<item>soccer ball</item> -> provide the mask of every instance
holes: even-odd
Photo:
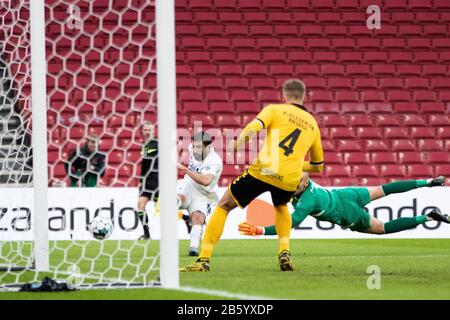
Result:
[[[100,213],[99,215],[94,218],[91,222],[89,226],[89,230],[92,236],[96,239],[100,240],[104,240],[106,239],[112,234],[113,230],[113,224],[108,214],[104,213]]]

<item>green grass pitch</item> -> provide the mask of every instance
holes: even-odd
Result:
[[[210,273],[181,273],[181,286],[217,290],[252,298],[264,297],[274,299],[450,299],[450,239],[379,239],[367,239],[291,240],[291,249],[296,269],[292,272],[280,272],[277,265],[277,240],[221,240],[213,256]],[[85,290],[63,293],[40,293],[0,292],[0,299],[223,299],[222,295],[195,293],[150,288],[144,289]],[[381,273],[381,289],[367,289],[367,280],[372,275],[367,273],[367,268],[372,265],[379,266]],[[188,241],[180,241],[180,267],[195,260],[187,255]],[[153,249],[158,247],[157,241],[152,241]]]

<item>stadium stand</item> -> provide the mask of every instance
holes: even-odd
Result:
[[[399,178],[417,178],[449,173],[448,156],[450,149],[450,79],[450,2],[443,0],[421,1],[310,0],[176,1],[178,124],[179,128],[191,128],[195,120],[202,120],[205,128],[239,128],[255,115],[264,104],[278,101],[280,84],[289,77],[304,79],[308,90],[307,107],[317,118],[322,129],[326,171],[316,179],[328,185],[375,184]],[[69,50],[73,40],[69,31],[62,32],[62,24],[54,22],[47,23],[47,38],[62,35],[55,41],[47,41],[48,71],[47,84],[51,108],[60,111],[57,117],[49,112],[48,119],[50,146],[49,158],[55,179],[65,180],[62,159],[58,159],[55,149],[67,152],[71,140],[80,139],[87,131],[69,120],[75,117],[89,119],[88,132],[103,131],[101,150],[107,152],[111,164],[102,180],[102,185],[133,186],[138,182],[130,178],[136,171],[140,145],[131,142],[135,133],[121,129],[124,123],[137,126],[142,120],[128,114],[133,96],[134,108],[145,107],[154,98],[149,91],[137,92],[141,78],[150,88],[156,84],[154,66],[149,58],[154,52],[154,45],[145,42],[150,26],[133,26],[136,19],[134,10],[126,10],[121,18],[123,27],[113,28],[116,17],[104,14],[102,23],[114,29],[114,44],[109,44],[109,32],[98,32],[99,18],[85,19],[84,34],[75,41],[80,53]],[[366,6],[377,3],[382,9],[382,30],[366,29]],[[97,63],[100,59],[97,50],[90,50],[90,40],[93,46],[104,53],[104,66],[95,70],[77,70],[78,66]],[[243,168],[225,164],[221,185],[226,184]],[[120,96],[121,84],[113,79],[124,75],[132,75],[122,84],[126,94]],[[69,95],[81,103],[74,106],[64,106],[65,95]],[[134,39],[137,45],[117,50],[128,37]],[[107,1],[97,0],[96,9],[107,11]],[[103,103],[94,108],[87,103],[105,97]],[[103,122],[97,118],[114,111],[115,116]],[[149,54],[138,59],[136,54],[140,46]],[[88,89],[85,99],[73,84]],[[145,120],[155,119],[156,113],[149,112]],[[73,72],[61,73],[60,65]],[[58,9],[54,8],[54,17],[58,20]],[[152,19],[154,12],[148,12],[146,18]],[[123,149],[114,150],[115,142]]]

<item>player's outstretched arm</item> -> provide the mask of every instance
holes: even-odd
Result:
[[[241,222],[238,228],[240,232],[241,232],[245,235],[257,236],[262,235],[277,235],[275,225],[264,227],[256,225],[251,222]],[[299,225],[309,214],[303,212],[297,209],[292,215],[292,228]]]
[[[204,186],[208,186],[212,181],[214,179],[214,175],[212,174],[207,174],[197,173],[189,169],[181,164],[178,164],[177,167],[178,169],[189,176],[193,180],[197,183]]]

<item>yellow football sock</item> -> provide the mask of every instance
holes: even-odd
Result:
[[[215,245],[220,238],[222,234],[228,213],[229,212],[220,207],[216,207],[207,225],[201,246],[201,251],[199,257],[204,258],[210,258]]]
[[[276,214],[275,221],[275,226],[279,239],[279,252],[285,250],[289,250],[289,244],[290,234],[292,226],[292,219],[286,204],[275,207]]]

